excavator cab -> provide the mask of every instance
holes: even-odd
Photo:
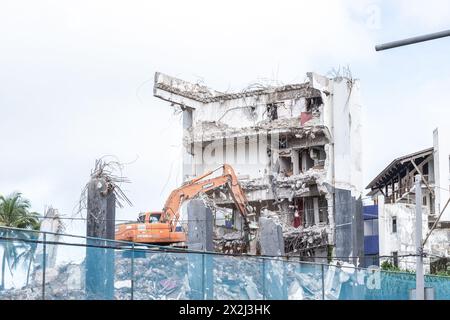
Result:
[[[137,221],[141,223],[155,223],[159,222],[160,219],[161,221],[162,212],[142,212],[139,216]]]
[[[140,213],[139,218],[138,216],[137,222],[142,223],[157,223],[160,221],[162,214],[162,212],[148,212],[144,213]]]
[[[161,216],[162,216],[162,212],[152,212],[154,213],[149,213],[148,218],[148,223],[156,223],[160,222]]]

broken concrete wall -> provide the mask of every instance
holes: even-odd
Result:
[[[354,217],[361,195],[362,187],[360,110],[359,81],[348,77],[327,78],[314,73],[308,73],[306,83],[278,86],[254,86],[235,93],[224,93],[158,73],[155,77],[154,95],[183,109],[183,143],[185,152],[183,158],[183,175],[186,180],[225,163],[233,165],[249,201],[258,217],[265,208],[279,213],[285,225],[305,228],[321,224],[330,226],[324,229],[328,239],[320,241],[320,247],[314,250],[328,253],[328,246],[335,244],[335,220],[347,220],[345,209],[335,210],[335,188],[350,191],[350,197],[346,197]],[[344,230],[339,238],[340,246],[350,246],[344,250],[346,255],[352,252],[358,255],[361,250],[355,243],[363,236],[355,231],[363,224],[354,220],[353,233],[345,240]],[[216,191],[212,196],[217,205],[229,207],[233,200]]]
[[[362,210],[362,203],[361,198],[355,199],[352,195],[350,190],[335,189],[335,255],[343,261],[347,261],[357,265],[363,263],[364,249],[364,230]]]
[[[332,125],[334,129],[332,133],[334,145],[333,155],[334,159],[334,171],[335,187],[352,191],[352,195],[358,198],[361,194],[363,189],[362,176],[362,169],[361,154],[362,150],[361,135],[361,109],[359,93],[359,83],[357,80],[341,78],[333,81],[333,121]]]
[[[63,224],[59,216],[58,210],[49,206],[44,215],[44,219],[41,221],[40,230],[42,232],[48,232],[45,236],[46,241],[51,242],[58,242],[61,236],[55,233],[63,233]],[[47,257],[46,262],[46,267],[52,268],[55,266],[57,254],[58,246],[54,245],[50,246],[46,246],[46,253]],[[43,244],[37,244],[36,249],[34,263],[34,267],[38,268],[42,267],[43,257]],[[44,241],[44,234],[40,232],[39,237],[39,241]]]
[[[188,232],[187,241],[189,249],[204,251],[213,251],[213,215],[210,209],[204,204],[202,200],[195,199],[190,201],[187,206],[188,218]]]
[[[93,299],[112,299],[114,292],[114,253],[105,247],[111,246],[111,243],[104,239],[109,239],[114,240],[115,224],[115,194],[109,190],[107,181],[103,178],[92,178],[88,184],[87,213],[86,234],[88,238],[86,250],[86,278],[85,276],[87,296]]]
[[[283,233],[281,224],[276,223],[275,221],[267,217],[260,217],[259,221],[260,227],[260,232],[259,234],[260,238],[261,254],[269,256],[282,256],[285,254],[284,247]]]

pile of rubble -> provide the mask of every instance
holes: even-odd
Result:
[[[136,252],[134,260],[134,272],[133,295],[134,299],[156,300],[175,299],[181,299],[186,298],[183,294],[186,292],[186,286],[187,262],[185,258],[186,254],[166,253],[156,253]],[[115,289],[115,299],[130,299],[131,281],[131,259],[128,257],[124,257],[120,254],[116,254]]]
[[[26,287],[22,289],[14,289],[4,290],[0,292],[0,300],[38,300],[42,299],[42,286],[38,287]]]
[[[356,272],[353,265],[346,263],[326,267],[324,274],[314,265],[286,261],[282,259],[262,259],[255,257],[236,257],[220,255],[205,255],[206,260],[196,254],[152,252],[135,252],[134,265],[134,282],[131,281],[131,259],[122,252],[117,252],[115,259],[114,299],[131,299],[131,289],[134,299],[179,299],[208,298],[218,300],[232,300],[236,299],[257,300],[265,298],[306,299],[321,299],[323,294],[328,299],[339,299],[341,286],[344,282],[363,284],[365,272]],[[45,299],[93,299],[86,294],[84,276],[84,263],[78,264],[71,263],[49,270],[46,278]],[[4,290],[0,292],[0,299],[22,300],[29,299],[42,300],[42,286],[38,279],[43,277],[37,270],[30,285],[19,289]],[[325,279],[325,290],[322,290],[322,284]],[[197,289],[197,296],[192,294]],[[206,272],[202,272],[206,264]],[[202,277],[210,272],[210,276]],[[201,288],[206,288],[203,293]]]
[[[314,225],[309,227],[298,227],[300,228],[289,227],[283,230],[283,236],[285,244],[285,252],[291,252],[304,251],[305,249],[312,248],[324,247],[328,245],[328,241],[327,226]]]
[[[281,175],[277,175],[275,182],[278,187],[288,187],[294,190],[298,190],[306,188],[310,184],[323,184],[325,177],[323,170],[313,169],[309,169],[308,171],[300,173],[300,174],[287,177]]]
[[[227,233],[217,239],[214,239],[214,251],[229,254],[240,254],[248,252],[248,248],[247,244],[243,238],[242,232],[238,231],[235,232]]]
[[[64,300],[76,300],[85,299],[84,280],[84,263],[79,264],[70,263],[54,268],[47,268],[45,274],[45,299]],[[33,273],[29,284],[21,288],[15,288],[3,291],[0,295],[0,299],[11,300],[38,300],[43,298],[43,278],[41,269],[37,269]]]
[[[202,287],[201,283],[195,283],[199,280],[203,281],[200,275],[204,261],[195,254],[153,253],[141,258],[135,258],[134,271],[135,275],[134,288],[134,299],[158,299],[190,299],[196,287]],[[259,260],[254,258],[222,256],[216,255],[204,257],[211,257],[212,277],[210,282],[206,281],[205,287],[212,291],[214,299],[260,299],[263,280]],[[129,259],[116,260],[116,291],[115,296],[118,300],[123,296],[127,299],[128,288],[117,288],[117,282],[129,280]]]
[[[322,277],[321,273],[315,272],[306,272],[300,269],[297,264],[293,263],[289,263],[286,269],[286,278],[288,285],[288,300],[320,300],[322,293]]]
[[[241,187],[246,191],[264,190],[269,188],[269,182],[268,177],[260,177],[262,178],[244,179],[240,180]]]
[[[248,299],[253,300],[262,299],[263,281],[264,281],[260,261],[254,258],[242,258],[236,257],[218,256],[214,261],[214,299],[221,300]]]

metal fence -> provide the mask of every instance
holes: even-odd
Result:
[[[231,300],[236,299],[263,300],[283,299],[310,300],[387,299],[409,299],[410,292],[415,286],[415,274],[386,272],[375,269],[356,268],[347,263],[320,264],[275,257],[235,256],[155,246],[138,246],[132,243],[93,238],[30,231],[0,227],[0,299],[204,299]],[[426,276],[426,286],[434,288],[434,299],[450,299],[450,277]]]

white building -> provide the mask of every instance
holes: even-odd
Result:
[[[449,186],[450,166],[449,162],[450,148],[447,142],[450,136],[443,134],[444,130],[440,128],[433,131],[433,147],[398,158],[394,160],[370,182],[367,188],[372,190],[369,193],[378,207],[379,253],[380,261],[389,260],[401,269],[415,270],[415,256],[407,256],[416,254],[415,241],[415,197],[414,176],[419,174],[424,177],[421,185],[422,193],[422,233],[424,239],[430,231],[440,214],[443,214],[436,228],[432,233],[425,245],[424,250],[429,255],[425,259],[426,271],[433,271],[432,264],[442,256],[446,261],[450,253],[450,223],[448,219],[450,212],[450,206],[445,207],[450,197]]]

